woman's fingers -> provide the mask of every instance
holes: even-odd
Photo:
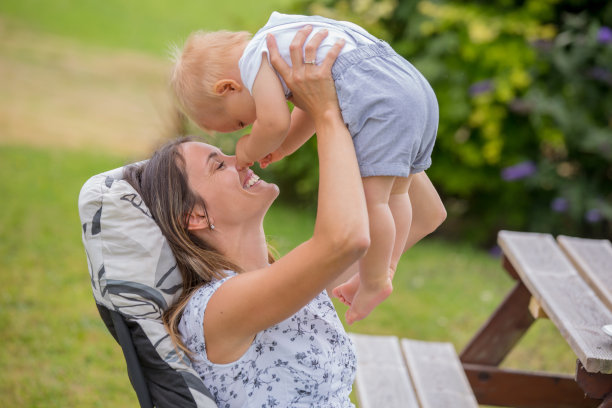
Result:
[[[304,48],[304,62],[309,63],[315,62],[316,60],[317,51],[322,41],[326,38],[328,34],[328,30],[324,29],[317,32],[308,42]]]
[[[272,34],[268,34],[266,38],[268,48],[270,55],[270,61],[275,70],[288,82],[297,69],[301,70],[306,65],[305,61],[310,63],[316,60],[317,49],[328,34],[328,30],[319,30],[304,47],[305,41],[312,30],[312,26],[308,25],[298,31],[294,37],[290,46],[290,53],[293,69],[284,61],[279,52],[275,38]],[[319,67],[324,71],[330,71],[336,59],[340,53],[345,43],[342,38],[332,46]]]
[[[281,57],[274,37],[270,35],[267,36],[267,43],[272,65],[281,76],[292,93],[290,100],[297,106],[314,116],[321,116],[320,113],[332,109],[337,110],[337,97],[333,81],[331,77],[331,69],[345,42],[339,42],[332,47],[321,65],[311,64],[316,58],[318,48],[328,34],[327,30],[318,31],[306,44],[307,37],[312,33],[312,26],[305,26],[296,33],[290,45],[291,68]]]
[[[290,55],[293,67],[298,69],[304,65],[303,56],[303,52],[304,44],[308,36],[312,30],[312,25],[307,25],[298,31],[294,37],[290,45]]]
[[[325,58],[320,65],[325,70],[331,71],[332,67],[345,44],[345,40],[340,38],[330,49],[326,55]]]
[[[277,44],[274,35],[268,34],[266,38],[271,63],[274,68],[283,78],[287,78],[290,74],[291,69],[288,64],[284,61],[279,52]]]

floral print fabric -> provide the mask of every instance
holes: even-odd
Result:
[[[324,291],[290,318],[257,334],[251,346],[239,360],[228,364],[216,364],[208,361],[203,330],[203,320],[207,304],[213,294],[230,277],[212,282],[195,291],[186,307],[179,325],[179,330],[185,344],[194,354],[194,368],[213,395],[219,408],[248,407],[328,407],[339,408],[354,407],[349,398],[355,374],[356,362],[353,344],[346,333],[328,296]]]

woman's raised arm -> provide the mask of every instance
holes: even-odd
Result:
[[[225,282],[212,297],[208,306],[204,323],[207,345],[219,350],[217,356],[240,355],[252,341],[255,334],[293,315],[322,291],[329,283],[363,255],[369,246],[368,218],[362,184],[351,137],[342,119],[331,75],[331,67],[342,45],[334,46],[320,67],[304,63],[302,51],[304,42],[309,33],[307,29],[298,32],[291,46],[292,69],[279,63],[278,53],[272,38],[270,50],[271,61],[293,93],[295,102],[314,119],[317,135],[320,175],[317,214],[313,237],[299,246],[267,268],[243,273]],[[319,33],[312,38],[305,48],[305,57],[313,61],[317,48],[326,33]]]
[[[314,119],[317,136],[320,172],[318,209],[314,238],[320,233],[339,242],[350,241],[354,236],[359,240],[363,239],[362,233],[369,238],[368,226],[362,225],[367,216],[362,184],[351,137],[343,121],[338,104],[337,96],[331,75],[331,68],[343,45],[343,42],[336,43],[330,50],[321,65],[306,64],[303,60],[313,60],[319,45],[326,35],[326,31],[318,32],[304,48],[304,42],[312,27],[307,27],[297,33],[290,47],[292,67],[288,66],[278,52],[275,40],[271,34],[267,38],[271,61],[275,69],[280,73],[293,94],[294,103],[309,114]],[[343,228],[337,229],[338,220],[342,222]]]

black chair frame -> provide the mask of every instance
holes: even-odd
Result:
[[[104,306],[97,304],[99,312],[109,330],[122,349],[126,363],[128,376],[133,388],[136,393],[141,408],[152,408],[154,407],[145,376],[140,364],[131,335],[130,330],[121,314],[115,311],[109,309]]]

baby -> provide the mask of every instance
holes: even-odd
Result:
[[[314,134],[314,125],[306,113],[297,107],[290,111],[286,101],[292,94],[269,62],[266,35],[273,34],[284,61],[291,65],[289,45],[297,31],[307,25],[312,27],[311,35],[325,29],[327,34],[313,61],[303,61],[307,64],[319,64],[336,41],[343,40],[345,44],[332,69],[343,118],[352,136],[363,182],[369,217],[371,246],[360,262],[359,273],[333,290],[333,294],[350,306],[345,316],[348,324],[364,318],[392,292],[392,279],[398,261],[405,248],[412,219],[411,201],[408,192],[413,174],[429,168],[438,125],[438,105],[434,92],[426,80],[410,63],[400,56],[387,44],[353,23],[333,20],[317,16],[286,15],[274,12],[265,26],[251,38],[249,33],[224,31],[208,33],[197,32],[190,36],[174,68],[172,84],[178,100],[187,115],[202,128],[222,132],[232,132],[252,124],[251,134],[241,137],[236,146],[237,166],[248,167],[258,160],[262,168],[293,153]]]

